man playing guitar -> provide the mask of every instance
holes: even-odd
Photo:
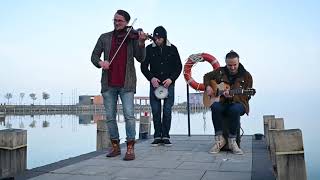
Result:
[[[239,147],[236,142],[237,128],[241,127],[240,126],[240,117],[246,113],[248,116],[249,110],[249,104],[248,102],[251,96],[249,95],[255,95],[255,90],[251,88],[253,83],[251,74],[249,73],[239,61],[239,55],[235,52],[231,50],[226,56],[225,60],[226,66],[217,69],[204,75],[204,84],[206,88],[204,94],[204,105],[210,106],[212,113],[212,121],[214,126],[215,132],[215,143],[208,153],[218,153],[222,147],[226,144],[226,140],[223,136],[223,131],[222,124],[225,117],[229,120],[229,135],[228,139],[229,149],[235,154],[243,154],[243,151]]]

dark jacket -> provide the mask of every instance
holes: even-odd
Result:
[[[182,66],[180,57],[177,48],[167,40],[165,45],[163,47],[159,47],[154,43],[151,44],[147,46],[146,51],[146,56],[145,61],[141,63],[141,70],[145,77],[146,77],[150,82],[153,77],[159,78],[158,79],[162,82],[168,78],[172,79],[172,83],[176,82],[175,81],[179,76],[182,70]],[[149,66],[150,64],[150,68],[149,70]]]
[[[134,59],[135,57],[137,61],[141,62],[144,60],[145,56],[145,47],[139,47],[138,42],[138,40],[130,40],[128,41],[127,52],[127,57],[126,70],[124,88],[125,90],[130,91],[136,92],[136,81],[137,81],[135,68],[134,65]],[[100,36],[92,53],[91,60],[94,65],[98,68],[101,68],[99,64],[100,58],[103,51],[104,54],[104,60],[111,60],[112,57],[109,57],[110,50],[111,48],[111,44],[113,31],[107,33],[105,33]],[[105,92],[108,88],[108,74],[107,70],[102,70],[101,85],[101,93]]]
[[[209,86],[210,84],[210,80],[215,80],[218,84],[222,82],[224,82],[230,85],[231,89],[241,88],[244,89],[252,88],[253,82],[251,74],[247,71],[246,70],[240,62],[237,75],[230,76],[229,71],[226,66],[222,67],[219,68],[215,70],[204,75],[204,83],[205,87]],[[232,98],[232,102],[238,102],[244,105],[246,114],[250,113],[249,112],[249,102],[250,96],[244,95],[234,95]],[[220,102],[226,102],[226,99],[222,96],[221,95]]]

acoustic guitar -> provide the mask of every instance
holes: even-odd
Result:
[[[256,90],[252,88],[244,89],[241,88],[231,89],[229,84],[222,82],[218,84],[217,84],[215,80],[211,80],[210,83],[211,88],[213,89],[214,95],[212,96],[207,95],[206,91],[204,91],[203,96],[203,103],[205,107],[209,107],[215,102],[219,102],[220,100],[220,96],[223,95],[224,91],[229,90],[229,93],[231,96],[236,95],[243,95],[254,96],[256,92]]]

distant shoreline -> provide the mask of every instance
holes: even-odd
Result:
[[[19,115],[26,114],[75,114],[88,112],[96,114],[101,114],[105,113],[105,110],[103,105],[0,105],[0,115],[3,114],[21,114]],[[150,105],[142,105],[136,104],[135,107],[135,111],[141,112],[145,112],[145,111],[150,113],[151,109]],[[187,112],[187,107],[184,103],[183,105],[174,105],[173,107],[173,111],[178,111]],[[201,111],[207,109],[201,105],[197,105],[195,106],[190,106],[190,110],[193,111]],[[122,105],[118,103],[118,109],[122,114]]]

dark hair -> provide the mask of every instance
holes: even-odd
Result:
[[[228,59],[238,58],[239,60],[239,56],[235,51],[231,50],[228,54],[227,52],[225,59],[227,60]]]
[[[116,14],[118,14],[124,17],[127,22],[131,21],[130,20],[130,16],[129,13],[123,10],[117,10]]]

